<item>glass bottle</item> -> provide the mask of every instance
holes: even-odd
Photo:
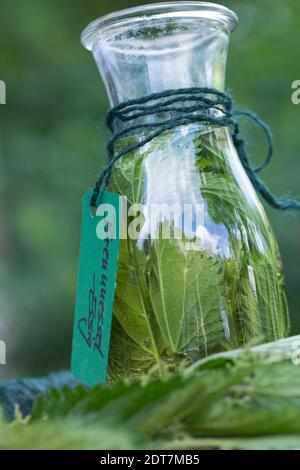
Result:
[[[136,233],[121,241],[113,317],[109,370],[111,381],[123,375],[127,377],[150,372],[161,374],[166,370],[175,371],[183,363],[187,364],[211,353],[240,346],[252,340],[269,341],[286,336],[288,329],[288,315],[282,268],[278,247],[265,213],[238,157],[228,128],[197,123],[181,126],[166,132],[140,148],[127,154],[115,163],[108,190],[127,197],[128,209],[138,206],[137,219],[129,215],[128,226],[133,220]],[[108,15],[91,23],[82,34],[84,47],[92,51],[106,87],[111,107],[128,100],[171,89],[205,86],[224,90],[226,60],[230,34],[237,24],[237,15],[223,6],[199,2],[172,2],[137,7]],[[145,130],[118,143],[119,148],[144,138]],[[155,116],[140,117],[150,123]]]

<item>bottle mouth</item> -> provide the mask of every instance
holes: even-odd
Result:
[[[94,43],[109,31],[121,27],[128,27],[132,26],[138,21],[143,21],[147,22],[153,20],[168,18],[184,18],[210,20],[220,25],[221,28],[225,28],[230,32],[234,30],[238,22],[238,18],[236,14],[225,6],[212,3],[202,2],[195,2],[182,1],[178,2],[168,2],[143,5],[118,11],[104,16],[97,19],[88,25],[82,33],[81,38],[82,43],[87,50],[92,50]]]

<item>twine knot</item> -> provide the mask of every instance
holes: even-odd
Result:
[[[106,123],[111,132],[112,136],[107,145],[108,161],[96,182],[91,199],[91,206],[95,208],[99,193],[107,187],[114,163],[125,155],[141,147],[167,131],[180,126],[196,123],[218,127],[229,127],[234,145],[240,160],[251,182],[258,194],[272,207],[281,210],[300,209],[300,201],[284,197],[276,197],[269,189],[265,183],[257,174],[270,163],[273,153],[273,140],[270,127],[254,113],[247,110],[233,110],[233,98],[229,93],[206,87],[196,87],[164,91],[124,102],[112,108],[107,114]],[[257,167],[252,166],[246,149],[244,139],[240,137],[240,127],[238,118],[242,116],[249,118],[263,130],[268,144],[268,151],[265,160]],[[120,152],[115,152],[116,145],[120,140],[138,132],[143,132],[143,136],[140,141],[122,148]],[[155,117],[152,123],[139,119],[149,116]],[[118,130],[116,130],[116,122],[118,122]],[[167,115],[169,118],[160,118]]]

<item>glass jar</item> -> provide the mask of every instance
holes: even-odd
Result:
[[[108,375],[113,380],[121,376],[129,377],[151,371],[161,374],[166,370],[176,371],[181,364],[189,363],[209,354],[243,345],[251,340],[270,341],[286,336],[288,329],[288,315],[282,268],[278,247],[265,213],[238,157],[228,128],[192,123],[167,131],[147,144],[123,156],[114,165],[108,189],[128,198],[128,228],[133,222],[134,231],[121,241],[113,317]],[[223,6],[199,2],[176,2],[142,6],[111,14],[97,20],[87,27],[82,36],[83,43],[93,54],[106,87],[111,107],[128,100],[171,89],[205,86],[223,90],[229,37],[237,22],[236,15]],[[118,143],[119,149],[146,136],[142,130]],[[155,116],[147,115],[138,122],[153,122]],[[137,208],[134,219],[132,208]]]

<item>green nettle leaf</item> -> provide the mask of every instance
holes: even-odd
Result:
[[[148,351],[141,347],[134,341],[128,335],[115,317],[113,320],[110,354],[109,359],[109,376],[110,380],[116,380],[120,377],[131,377],[132,374],[139,375],[144,371],[149,369],[155,362],[155,358],[153,353]],[[148,339],[148,335],[146,335],[144,340]],[[134,328],[134,324],[132,324],[132,328]]]
[[[222,291],[222,276],[220,263],[216,257],[203,251],[190,251],[180,247],[177,240],[157,240],[153,241],[150,257],[153,274],[150,278],[149,283],[150,295],[156,318],[169,349],[172,353],[185,352],[199,348],[203,349],[206,355],[210,348],[224,339],[223,327],[220,310],[220,306]]]
[[[212,220],[217,224],[226,227],[228,233],[230,258],[224,261],[225,283],[225,288],[227,299],[227,310],[233,344],[237,345],[245,343],[252,338],[259,337],[271,340],[285,337],[288,331],[288,313],[284,287],[281,263],[276,242],[269,224],[261,215],[261,211],[249,204],[238,182],[228,168],[228,162],[222,155],[223,150],[215,144],[213,133],[208,133],[195,139],[195,145],[198,167],[201,171],[200,175],[201,183],[200,191],[208,206],[208,212]]]
[[[260,437],[226,438],[220,437],[222,438],[193,438],[189,437],[181,438],[166,443],[166,449],[187,450],[185,449],[194,450],[205,450],[209,449],[218,450],[299,450],[300,444],[300,436],[296,435],[282,435],[267,437]]]
[[[238,222],[238,218],[237,213],[245,220],[249,211],[241,195],[237,190],[236,184],[227,176],[215,175],[217,174],[204,172],[201,176],[201,187],[200,185],[201,194],[207,203],[209,208],[209,214],[213,220],[218,224],[222,224],[230,228],[231,225],[236,225]]]
[[[143,154],[136,153],[133,155],[130,153],[115,163],[112,173],[111,180],[109,187],[111,191],[121,195],[126,196],[128,200],[128,204],[139,204],[143,202],[143,186],[144,182],[143,173],[143,165],[144,161]]]
[[[300,449],[300,376],[298,368],[291,362],[291,356],[300,340],[298,336],[253,347],[238,349],[209,356],[186,368],[175,376],[151,380],[149,376],[143,376],[143,380],[129,382],[121,381],[88,389],[81,387],[52,390],[38,398],[32,415],[23,420],[17,419],[11,425],[0,419],[0,449],[189,449]]]
[[[229,149],[216,130],[200,131],[194,127],[185,133],[179,129],[165,133],[145,146],[121,158],[114,165],[109,190],[127,197],[128,205],[139,204],[149,209],[153,196],[156,203],[184,203],[191,200],[204,205],[204,218],[196,241],[190,242],[184,233],[181,240],[176,235],[182,228],[167,216],[158,223],[155,237],[152,229],[150,238],[140,240],[129,239],[121,241],[119,264],[116,286],[109,369],[110,379],[115,380],[121,376],[141,375],[149,369],[162,375],[166,369],[175,370],[184,357],[189,362],[228,347],[237,347],[255,338],[270,340],[284,337],[287,332],[287,310],[281,266],[276,242],[261,209],[257,204],[244,176],[242,183],[237,180],[238,164],[233,172],[228,157]],[[137,141],[135,136],[118,145],[127,145]],[[173,182],[168,178],[177,178]],[[165,234],[171,235],[166,240]]]
[[[114,314],[115,318],[113,323],[111,344],[110,361],[110,374],[111,378],[117,377],[121,375],[130,375],[132,371],[139,373],[143,370],[145,370],[155,363],[159,363],[161,354],[164,348],[163,339],[156,319],[152,312],[152,308],[146,283],[147,271],[147,255],[136,248],[136,242],[129,240],[122,240],[120,253],[114,309]]]
[[[83,416],[77,418],[47,421],[38,421],[29,425],[25,423],[19,422],[9,425],[0,419],[0,450],[96,450],[116,450],[143,449],[147,448],[146,443],[142,441],[137,434],[132,433],[127,429],[119,426],[118,429],[112,428],[100,423],[88,423]]]
[[[154,316],[151,316],[151,307],[145,277],[147,260],[147,256],[145,252],[137,248],[135,240],[121,240],[114,309],[115,319],[113,323],[110,356],[110,377],[114,378],[124,375],[130,375],[132,371],[139,372],[160,361],[160,354],[163,348],[160,332]],[[111,191],[127,196],[129,206],[133,204],[143,204],[143,157],[128,155],[115,165],[110,186]]]
[[[137,252],[136,248],[130,240],[122,240],[120,254],[117,283],[118,287],[115,298],[114,313],[127,335],[143,349],[154,356],[158,353],[157,348],[162,349],[158,346],[159,340],[159,329],[154,317],[150,315],[151,311],[151,306],[148,297],[147,287],[145,283],[147,264],[146,255]],[[129,244],[133,245],[131,253]]]
[[[275,263],[271,263],[268,259],[262,258],[255,273],[258,296],[258,307],[263,323],[263,329],[266,337],[270,337],[275,340],[280,338],[287,333],[287,314],[284,289],[282,285],[279,284],[283,281],[278,279],[278,274],[277,270],[279,268],[275,258]]]
[[[260,313],[257,307],[257,293],[253,266],[248,263],[247,255],[241,251],[238,263],[229,261],[225,265],[226,290],[228,302],[227,305],[227,311],[230,312],[232,339],[236,347],[250,341],[254,338],[261,339],[263,329],[261,317]]]
[[[243,386],[240,385],[232,388],[232,397],[226,396],[212,406],[205,417],[205,422],[200,422],[192,416],[189,417],[189,429],[196,434],[206,436],[253,436],[271,434],[300,433],[300,377],[296,367],[291,364],[276,363],[272,364],[257,363],[255,373],[249,375],[244,382]],[[281,409],[282,416],[278,413]],[[288,377],[288,384],[285,383]]]

